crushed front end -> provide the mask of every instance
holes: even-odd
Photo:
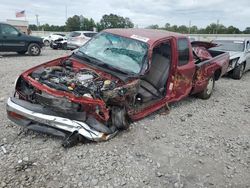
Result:
[[[64,137],[64,146],[70,146],[74,144],[81,138],[94,141],[104,141],[113,137],[119,130],[128,128],[128,120],[127,109],[134,99],[139,87],[139,80],[132,80],[126,83],[111,75],[80,62],[78,60],[65,57],[40,65],[25,72],[17,79],[16,83],[14,96],[9,98],[7,102],[7,110],[8,118],[17,124],[32,130]]]

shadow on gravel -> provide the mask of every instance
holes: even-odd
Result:
[[[30,56],[27,54],[21,55],[14,52],[12,53],[4,53],[6,54],[0,53],[0,58],[3,57],[1,58],[10,57],[17,57]]]

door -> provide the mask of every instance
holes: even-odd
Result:
[[[246,44],[246,64],[245,71],[250,70],[250,41],[247,41]]]
[[[1,27],[2,46],[2,51],[15,51],[13,52],[24,51],[25,49],[25,41],[24,41],[21,33],[14,27],[10,25],[6,24],[2,24]]]
[[[192,83],[195,71],[195,65],[192,57],[192,48],[187,38],[181,38],[177,39],[177,49],[178,53],[177,62],[176,72],[174,80],[173,90],[175,94],[175,99],[178,100],[187,96],[188,96],[192,88]]]

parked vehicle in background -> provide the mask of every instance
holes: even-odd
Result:
[[[43,42],[45,46],[49,46],[51,42],[52,41],[59,40],[57,39],[62,39],[66,40],[67,39],[65,35],[66,34],[54,33],[48,36],[43,38]]]
[[[190,41],[191,42],[192,42],[196,40],[194,37],[190,36],[188,37]]]
[[[89,31],[74,31],[70,33],[69,32],[67,44],[67,48],[73,50],[80,47],[84,44],[94,36],[98,33],[97,32]]]
[[[69,56],[56,59],[27,70],[17,79],[14,96],[9,98],[7,104],[7,112],[9,119],[17,124],[22,125],[30,129],[65,137],[64,146],[70,146],[81,138],[96,141],[110,140],[118,131],[129,128],[129,122],[141,119],[173,102],[178,101],[192,94],[207,100],[212,94],[215,82],[227,71],[229,59],[229,53],[209,49],[214,44],[203,42],[195,42],[191,44],[186,36],[176,33],[158,30],[136,29],[109,29],[102,32]]]
[[[62,49],[66,50],[67,48],[67,39],[63,38],[60,38],[56,40],[52,40],[50,44],[50,47],[53,49]]]
[[[230,60],[229,65],[227,72],[235,79],[241,79],[243,73],[249,70],[250,70],[250,39],[238,39],[234,40],[215,40],[212,42],[218,44],[218,46],[213,48],[213,49],[223,51],[229,52],[230,56]]]
[[[27,51],[30,56],[36,56],[40,55],[43,44],[42,38],[27,35],[21,32],[17,29],[11,25],[4,23],[0,23],[0,51],[3,52],[16,52],[19,54],[25,54]]]

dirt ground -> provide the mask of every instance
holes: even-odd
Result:
[[[122,187],[167,187],[171,188],[222,187],[242,188],[250,187],[250,72],[246,73],[240,81],[225,77],[216,82],[214,93],[209,100],[203,100],[192,97],[170,105],[171,111],[169,115],[159,114],[154,114],[142,120],[132,124],[130,129],[119,134],[109,141],[100,143],[81,144],[69,149],[64,149],[61,145],[62,140],[57,138],[25,130],[21,127],[14,125],[7,119],[5,108],[7,98],[12,94],[16,77],[26,69],[60,56],[71,53],[66,51],[45,49],[40,57],[20,56],[13,53],[0,54],[0,79],[1,86],[0,95],[0,187],[97,187],[101,188]]]

